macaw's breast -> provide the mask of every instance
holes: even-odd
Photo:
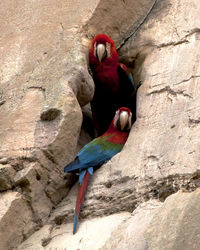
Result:
[[[117,131],[119,132],[114,133],[111,137],[107,139],[109,141],[116,144],[121,144],[122,146],[123,148],[123,146],[127,140],[129,133],[127,132],[123,132]],[[107,133],[103,134],[106,135],[106,134]]]
[[[119,90],[120,85],[119,78],[117,70],[117,67],[110,67],[106,65],[102,66],[101,64],[95,71],[94,76],[94,80],[96,88],[96,91],[99,91],[105,94],[110,94],[112,95],[118,92]]]

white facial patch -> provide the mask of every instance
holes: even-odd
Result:
[[[94,44],[94,55],[96,58],[96,41]]]
[[[129,123],[128,121],[129,125],[129,128],[127,129],[131,129],[132,121],[132,113],[130,111],[129,116]]]
[[[106,41],[106,45],[107,57],[111,57],[111,44],[107,42]]]
[[[115,117],[114,120],[114,126],[116,127],[117,126],[117,122],[119,118],[119,111],[116,111]]]

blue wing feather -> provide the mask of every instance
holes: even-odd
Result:
[[[64,168],[64,172],[70,172],[74,170],[74,167],[76,170],[76,166],[78,166],[80,162],[78,157],[76,157],[75,160],[70,163]]]
[[[129,73],[127,68],[124,64],[120,63],[118,68],[119,76],[120,74],[123,80],[124,81],[128,81],[124,79],[128,79],[130,82],[134,92],[136,91],[136,86],[133,78],[132,73]]]
[[[66,172],[73,172],[79,170],[86,169],[92,167],[96,167],[102,164],[110,159],[116,154],[121,151],[123,145],[119,144],[115,144],[109,141],[106,140],[109,138],[98,137],[83,147],[73,162],[66,166],[64,170]]]
[[[82,171],[81,170],[79,177],[79,181],[80,185],[81,185],[84,177],[86,173],[86,170]]]
[[[128,76],[134,88],[135,88],[135,85],[132,74],[130,72]]]
[[[93,175],[93,167],[89,167],[91,168],[88,168],[88,173],[89,171],[90,175]]]

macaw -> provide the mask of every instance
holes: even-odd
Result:
[[[94,124],[97,134],[100,135],[104,133],[108,127],[117,109],[124,106],[130,108],[133,114],[133,118],[132,123],[136,120],[135,114],[136,102],[136,93],[137,89],[134,83],[132,75],[124,64],[118,62],[118,54],[115,45],[113,41],[110,37],[105,34],[98,34],[93,40],[89,52],[89,64],[93,75],[93,79],[95,84],[95,91],[93,99],[91,103],[91,107],[92,111]]]
[[[80,209],[83,202],[87,186],[88,186],[89,179],[95,169],[99,167],[104,163],[112,158],[116,154],[121,151],[128,137],[131,126],[132,113],[129,109],[125,107],[121,107],[121,108],[117,110],[112,122],[107,130],[104,134],[93,140],[84,146],[77,155],[75,159],[69,164],[65,167],[64,172],[71,173],[69,172],[75,173],[79,172],[79,187],[74,216],[73,234],[75,234],[78,221],[78,218],[80,213]]]

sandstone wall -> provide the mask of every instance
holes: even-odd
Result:
[[[134,249],[139,250],[152,249],[197,249],[200,244],[198,229],[199,219],[199,149],[200,143],[198,130],[200,122],[199,88],[198,87],[200,74],[199,59],[200,10],[198,6],[198,1],[148,0],[87,1],[87,5],[84,1],[4,1],[0,3],[0,20],[2,33],[0,43],[1,56],[0,115],[0,193],[0,240],[0,249],[11,249],[23,242],[17,249]],[[137,100],[137,118],[123,151],[96,171],[89,186],[82,212],[78,233],[72,236],[72,219],[77,190],[77,184],[70,188],[74,180],[70,175],[63,175],[63,167],[72,159],[79,148],[91,139],[85,127],[81,130],[82,116],[81,108],[91,100],[94,89],[93,82],[87,70],[87,56],[89,43],[93,36],[104,31],[113,38],[119,50],[120,59],[133,69],[135,82],[142,81]],[[84,117],[90,114],[88,107],[84,107]],[[16,222],[11,224],[10,217]],[[33,232],[41,227],[39,231]]]

